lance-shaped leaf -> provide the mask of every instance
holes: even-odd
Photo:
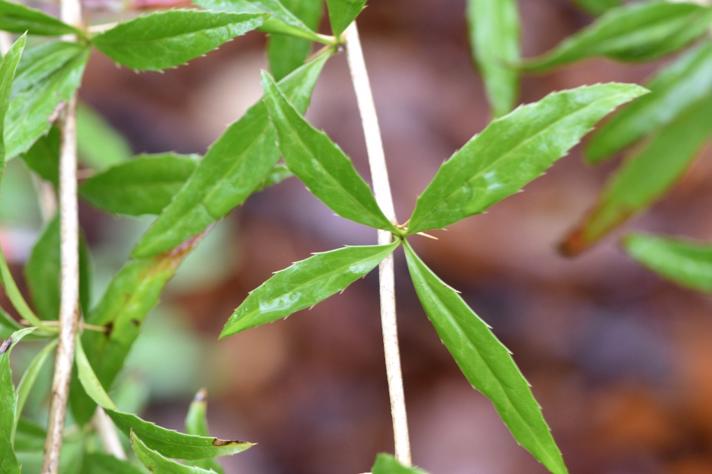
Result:
[[[520,49],[519,45],[520,27],[516,0],[468,0],[467,14],[470,42],[475,60],[481,71],[488,97],[495,116],[500,116],[510,111],[517,100],[519,85],[518,71],[516,65],[520,59]]]
[[[27,49],[19,65],[14,83],[9,107],[5,122],[6,128],[4,133],[6,158],[9,159],[28,150],[36,140],[48,132],[59,107],[71,97],[79,86],[88,55],[88,48],[77,43],[51,42]]]
[[[645,89],[635,85],[610,83],[584,87],[553,93],[536,103],[521,107],[509,114],[492,122],[484,131],[474,137],[441,166],[431,183],[419,197],[408,225],[408,233],[443,227],[469,216],[483,212],[493,204],[517,192],[526,184],[539,176],[557,160],[566,154],[599,120],[618,106],[645,93]]]
[[[132,448],[137,457],[150,472],[162,474],[206,474],[215,473],[215,471],[198,467],[181,464],[160,454],[160,453],[149,448],[139,438],[135,433],[131,432],[130,437]]]
[[[0,282],[8,298],[21,318],[35,326],[41,326],[42,322],[31,309],[22,295],[13,278],[1,249],[0,250]]]
[[[35,355],[27,367],[20,380],[17,387],[17,399],[15,409],[15,426],[13,432],[13,436],[30,393],[39,375],[47,360],[53,352],[57,344],[56,339],[49,343]]]
[[[600,15],[611,9],[618,7],[622,4],[622,0],[575,0],[578,5],[583,8],[590,13],[594,15]]]
[[[627,106],[618,113],[593,134],[586,148],[586,157],[589,162],[594,163],[600,162],[614,153],[635,142],[647,133],[672,121],[684,110],[708,94],[712,88],[712,41],[707,40],[699,46],[683,55],[652,79],[646,86],[652,92]]]
[[[6,147],[4,138],[5,130],[5,118],[7,114],[9,106],[13,83],[16,71],[20,61],[26,42],[26,36],[22,35],[9,49],[0,61],[0,180],[2,180],[6,158]]]
[[[194,0],[193,3],[208,10],[226,12],[256,14],[265,14],[269,15],[260,29],[265,32],[273,34],[285,34],[313,41],[321,41],[321,38],[313,31],[289,9],[279,0]]]
[[[207,421],[207,392],[204,388],[198,391],[190,405],[185,422],[186,433],[191,435],[208,436],[209,432]],[[220,474],[224,473],[222,467],[213,459],[205,459],[192,462],[191,465],[214,471]]]
[[[153,13],[127,21],[93,38],[93,43],[98,49],[121,65],[137,70],[147,70],[156,71],[179,66],[216,48],[226,42],[261,26],[267,16],[262,14],[241,14],[177,9]]]
[[[582,31],[568,38],[550,52],[540,57],[532,59],[523,65],[524,69],[538,71],[569,63],[593,56],[602,56],[622,61],[648,61],[680,49],[706,31],[712,18],[712,8],[692,2],[651,1],[635,3],[610,10]]]
[[[331,26],[334,35],[338,37],[356,18],[362,11],[366,4],[366,0],[327,0],[328,13]]]
[[[221,219],[231,210],[242,203],[266,180],[279,157],[275,134],[264,103],[260,100],[246,112],[244,116],[231,125],[210,148],[189,180],[143,236],[133,251],[134,257],[147,257],[169,251],[203,231],[211,224]],[[280,82],[285,92],[301,110],[305,110],[309,103],[312,91],[328,55],[323,55],[296,70]]]
[[[25,267],[25,276],[33,303],[39,317],[45,320],[54,320],[58,319],[60,300],[60,229],[59,218],[55,217],[47,225],[34,246]],[[80,274],[80,301],[82,310],[86,315],[89,309],[91,284],[90,254],[85,240],[82,236],[80,240],[79,256]]]
[[[366,275],[399,246],[401,242],[394,242],[386,245],[366,246],[353,246],[316,254],[309,258],[295,263],[289,267],[276,273],[269,279],[250,293],[240,306],[233,313],[225,325],[220,335],[222,338],[244,330],[285,318],[296,312],[313,306],[331,296],[346,289],[350,284]]]
[[[624,247],[628,254],[637,261],[658,274],[684,287],[707,293],[712,293],[712,245],[708,243],[703,243],[686,240],[642,234],[631,234],[624,239]]]
[[[84,454],[81,474],[143,474],[143,471],[126,461],[120,460],[112,456],[98,452],[93,452]]]
[[[0,472],[10,474],[20,474],[20,466],[16,457],[13,446],[13,434],[15,430],[15,417],[16,395],[12,377],[12,372],[10,364],[10,356],[12,348],[24,337],[34,331],[36,328],[26,328],[13,333],[10,338],[4,341],[0,342],[0,407],[3,407],[0,411]]]
[[[288,101],[268,74],[263,72],[263,80],[266,101],[271,120],[277,131],[279,145],[288,167],[305,185],[313,194],[340,216],[369,226],[393,231],[397,231],[384,215],[377,203],[369,187],[355,169],[351,161],[337,145],[323,132],[312,127]]]
[[[598,202],[579,226],[570,233],[561,246],[562,253],[570,256],[579,254],[629,218],[649,206],[671,188],[689,166],[704,142],[712,136],[712,97],[698,103],[683,113],[676,121],[660,130],[639,152],[628,158],[607,184]]]
[[[373,474],[427,474],[425,471],[416,467],[409,466],[405,466],[399,462],[396,458],[389,454],[381,453],[377,457],[371,470]]]
[[[130,147],[126,141],[101,115],[86,104],[79,103],[77,109],[77,143],[79,158],[82,162],[94,169],[99,170],[127,161],[132,155]]]
[[[59,165],[60,132],[57,126],[53,126],[47,134],[39,138],[26,153],[21,156],[27,166],[40,177],[50,183],[56,188],[58,187]]]
[[[86,392],[95,402],[104,408],[107,414],[114,422],[117,428],[128,436],[132,432],[151,448],[166,456],[182,459],[192,460],[236,454],[250,448],[253,444],[248,442],[224,440],[215,437],[190,435],[167,429],[143,420],[135,415],[119,411],[103,387],[93,370],[80,341],[78,341],[76,349],[76,362],[78,379]]]
[[[116,165],[84,181],[79,188],[80,195],[96,207],[111,213],[131,215],[159,214],[179,191],[198,166],[198,155],[181,155],[174,153],[164,153],[153,155],[140,155],[130,161]]]
[[[73,34],[84,35],[81,31],[39,10],[18,3],[2,0],[0,0],[0,30],[18,33],[22,33],[27,32],[32,35],[57,36],[67,34]]]
[[[289,35],[273,33],[269,36],[268,47],[268,56],[271,72],[276,79],[280,80],[302,65],[307,57],[312,47],[311,41]],[[323,11],[323,0],[284,0],[284,5],[307,25],[310,29],[314,30],[318,27]]]
[[[559,474],[567,472],[562,456],[551,434],[540,408],[531,391],[530,386],[514,362],[508,350],[493,334],[488,325],[473,312],[455,290],[448,286],[423,263],[406,242],[405,247],[408,267],[417,295],[438,335],[471,385],[490,400],[518,443],[526,449],[552,473]]]

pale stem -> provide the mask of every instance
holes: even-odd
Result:
[[[66,103],[60,118],[61,141],[59,163],[60,260],[60,307],[59,316],[60,328],[51,395],[46,443],[42,474],[58,474],[61,448],[66,415],[70,380],[74,356],[76,337],[79,325],[79,267],[78,263],[79,233],[77,195],[76,95]],[[80,0],[61,0],[61,19],[66,23],[80,27],[82,22]]]
[[[379,272],[381,318],[386,368],[394,435],[395,455],[400,462],[406,465],[411,465],[411,454],[398,339],[394,279],[393,255],[390,255],[380,263]],[[379,205],[388,219],[395,223],[396,219],[381,136],[373,98],[356,23],[354,22],[345,32],[347,57],[361,118],[366,144],[375,197]],[[392,240],[392,235],[389,231],[378,230],[378,244],[389,244]]]
[[[106,451],[118,459],[125,460],[127,457],[112,421],[101,407],[97,407],[93,421],[94,426]]]

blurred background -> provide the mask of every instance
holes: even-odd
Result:
[[[570,260],[557,255],[556,244],[590,206],[615,163],[591,169],[575,151],[520,194],[437,235],[439,242],[418,238],[413,244],[435,271],[456,288],[509,348],[532,385],[573,474],[700,474],[712,472],[712,299],[667,284],[626,258],[612,237],[580,258]],[[123,404],[164,425],[180,430],[191,397],[202,386],[209,391],[209,421],[214,434],[259,442],[258,447],[223,461],[228,473],[327,474],[367,472],[377,452],[393,450],[378,308],[376,273],[324,303],[287,320],[216,342],[225,319],[246,295],[272,273],[317,251],[375,242],[374,231],[336,217],[293,179],[259,193],[217,226],[181,268],[149,320],[114,395]],[[467,38],[464,0],[372,0],[359,22],[383,133],[398,216],[404,220],[441,162],[487,124],[489,113],[481,81],[472,63]],[[261,95],[259,69],[266,67],[264,34],[252,33],[189,65],[163,74],[136,74],[119,68],[97,53],[89,64],[80,96],[125,137],[133,152],[175,151],[200,154]],[[513,440],[488,402],[470,388],[439,341],[417,301],[400,253],[396,270],[401,349],[415,463],[436,474],[512,474],[545,472]],[[709,148],[667,198],[628,227],[712,240],[712,161]],[[363,138],[343,53],[329,62],[317,86],[308,118],[341,145],[364,175],[368,175]],[[0,194],[0,240],[17,276],[42,226],[33,184],[20,159],[9,165]],[[80,217],[93,253],[94,301],[151,220],[112,217],[84,205]],[[589,22],[591,18],[567,0],[521,0],[524,55],[540,54]],[[589,60],[547,75],[527,76],[523,81],[522,102],[535,101],[553,90],[606,81],[643,82],[657,65],[623,65],[604,60]],[[93,23],[116,18],[115,13],[88,13]],[[31,402],[40,407],[45,401],[39,390]]]

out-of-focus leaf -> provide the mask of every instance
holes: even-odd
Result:
[[[629,255],[644,266],[681,286],[707,293],[712,293],[712,245],[693,241],[657,236],[641,234],[631,234],[624,239],[624,246]]]
[[[621,61],[648,61],[676,51],[706,32],[712,17],[712,8],[693,2],[652,1],[635,3],[610,10],[582,31],[568,38],[550,52],[524,63],[523,68],[532,71],[540,71],[594,56],[602,56]]]
[[[2,251],[0,249],[0,282],[8,298],[17,312],[19,313],[20,317],[27,321],[35,326],[41,326],[42,322],[34,313],[30,308],[18,288],[13,278]]]
[[[471,48],[476,62],[482,74],[490,104],[495,116],[500,116],[510,111],[516,102],[519,88],[519,75],[516,65],[520,59],[520,24],[516,0],[468,0],[467,15]]]
[[[54,125],[47,134],[39,138],[26,153],[22,154],[22,158],[30,169],[43,179],[53,184],[55,188],[58,186],[59,162],[60,132],[58,128]]]
[[[621,0],[575,0],[578,5],[583,8],[590,13],[594,15],[598,15],[602,14],[611,9],[621,6]]]
[[[5,55],[0,60],[0,182],[2,179],[6,158],[6,147],[4,138],[5,130],[5,118],[8,111],[14,78],[18,66],[24,50],[26,42],[26,35],[23,35],[14,42]],[[3,3],[0,3],[0,24],[2,20],[2,9]]]
[[[185,425],[187,434],[202,436],[209,436],[207,420],[207,390],[201,389],[195,396],[190,406],[186,416]],[[205,459],[192,462],[191,465],[214,471],[220,474],[225,472],[215,459]]]
[[[9,337],[14,332],[22,328],[9,314],[8,314],[0,307],[0,339],[5,339]]]
[[[638,153],[634,153],[622,166],[609,181],[597,203],[577,228],[573,230],[561,245],[562,253],[571,256],[582,252],[632,216],[646,208],[663,195],[679,178],[689,166],[704,142],[712,136],[712,97],[693,105],[693,107],[682,113],[678,119],[660,130]]]
[[[376,458],[375,462],[371,470],[373,474],[427,474],[425,471],[416,467],[406,466],[402,465],[396,458],[389,454],[384,453],[380,453]]]
[[[205,230],[209,225],[224,217],[228,212],[245,201],[265,180],[279,157],[275,132],[270,122],[264,102],[260,100],[241,118],[230,126],[210,148],[189,180],[143,236],[133,252],[134,257],[147,257],[169,251]],[[328,55],[324,55],[301,67],[280,82],[286,93],[301,110],[306,110],[314,86]]]
[[[708,94],[712,88],[712,42],[708,40],[696,48],[683,55],[651,80],[646,86],[652,92],[627,106],[618,113],[593,134],[586,148],[586,157],[589,162],[594,163],[600,162],[614,153],[635,142],[647,133],[672,121],[684,110]]]
[[[159,214],[179,191],[197,167],[198,163],[196,155],[181,155],[174,153],[163,153],[154,155],[140,155],[130,161],[116,165],[84,181],[79,188],[80,195],[94,206],[107,212],[130,215]]]
[[[513,360],[508,349],[493,335],[488,325],[473,312],[455,290],[448,286],[423,263],[406,242],[405,247],[408,267],[417,295],[437,333],[470,384],[490,400],[517,442],[553,473],[558,474],[567,472],[562,456],[527,382]]]
[[[5,122],[6,126],[4,135],[7,160],[27,151],[36,140],[48,132],[60,106],[70,98],[79,86],[89,53],[88,48],[78,43],[52,42],[39,45],[26,50],[18,67],[8,111]]]
[[[236,454],[250,448],[253,444],[248,442],[225,440],[213,437],[190,435],[167,429],[143,420],[135,415],[118,411],[93,370],[80,341],[77,342],[76,361],[78,379],[86,392],[93,400],[103,408],[118,428],[128,436],[132,432],[139,436],[148,446],[166,456],[182,459],[193,460]]]
[[[268,74],[263,72],[263,83],[270,117],[277,131],[279,145],[288,167],[305,185],[313,194],[340,216],[370,226],[387,230],[396,231],[395,227],[384,215],[377,203],[369,187],[355,169],[351,161],[337,145],[323,132],[312,127],[288,101]]]
[[[233,13],[175,9],[148,14],[122,23],[111,29],[94,37],[92,42],[98,49],[121,65],[138,70],[156,71],[179,66],[216,48],[222,44],[261,26],[266,18],[264,14],[237,14]]]
[[[71,26],[66,24],[54,17],[50,16],[39,10],[18,3],[2,0],[0,0],[0,30],[16,33],[28,33],[32,35],[55,36],[67,34],[73,34],[84,35],[81,31]]]
[[[86,104],[80,103],[77,108],[77,144],[80,160],[92,168],[98,170],[103,170],[108,167],[127,161],[131,156],[131,149],[125,139],[99,114]]]
[[[35,309],[40,318],[46,320],[54,320],[58,319],[60,300],[60,227],[58,215],[47,224],[47,225],[33,248],[25,268],[25,276]],[[83,236],[80,240],[79,258],[80,272],[80,301],[83,313],[87,314],[90,301],[91,277],[89,249]]]
[[[17,399],[15,409],[15,422],[19,421],[29,395],[47,359],[51,355],[57,344],[56,338],[38,352],[31,361],[21,378],[17,388]],[[13,435],[16,428],[16,424],[13,431]]]
[[[366,4],[366,0],[327,0],[328,13],[331,26],[334,35],[338,37],[357,17],[364,8]]]
[[[311,41],[283,34],[271,34],[267,46],[270,69],[276,79],[280,80],[303,64],[308,55],[312,45]],[[284,0],[284,6],[290,10],[296,16],[303,21],[306,26],[312,30],[317,30],[323,11],[323,0]]]
[[[81,474],[143,474],[143,471],[135,467],[126,461],[120,460],[112,456],[103,453],[95,452],[93,453],[88,453],[84,456]]]
[[[495,203],[517,192],[526,184],[539,176],[557,160],[566,154],[602,118],[620,105],[645,93],[645,89],[635,85],[611,83],[584,87],[553,93],[536,103],[521,107],[509,114],[494,121],[443,164],[432,181],[420,196],[408,224],[409,233],[444,227],[469,216],[483,212]]]
[[[194,466],[188,466],[177,462],[162,455],[158,452],[151,449],[143,443],[135,433],[131,432],[130,437],[132,448],[137,457],[150,472],[158,474],[215,474],[215,471]]]
[[[225,337],[247,329],[285,318],[298,311],[311,307],[346,288],[353,282],[367,274],[398,247],[399,241],[386,245],[346,247],[328,252],[315,254],[311,257],[293,264],[289,267],[278,272],[253,291],[233,313],[223,328],[220,337]]]

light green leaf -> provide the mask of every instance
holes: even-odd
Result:
[[[651,270],[672,281],[684,287],[700,291],[712,295],[712,245],[693,241],[641,234],[631,234],[624,239],[624,247],[631,257]]]
[[[427,474],[425,471],[416,467],[406,466],[402,465],[396,458],[389,454],[379,453],[371,470],[373,474]]]
[[[19,323],[1,308],[0,309],[0,339],[5,339],[9,337],[14,332],[22,328]]]
[[[563,253],[570,256],[579,254],[631,217],[649,206],[671,188],[689,166],[704,142],[712,137],[712,97],[695,104],[681,115],[674,122],[663,128],[639,151],[630,156],[608,182],[595,207],[587,214],[582,223],[573,230],[562,244],[561,249]]]
[[[647,133],[672,121],[684,110],[708,94],[712,88],[712,43],[708,40],[699,46],[681,56],[651,80],[646,86],[652,92],[623,109],[593,134],[586,149],[586,157],[589,162],[594,163],[600,162],[614,153],[635,142]]]
[[[99,209],[112,213],[130,215],[159,214],[179,191],[198,166],[198,155],[181,155],[174,153],[164,153],[153,155],[139,155],[135,159],[117,165],[84,181],[79,188],[80,196]]]
[[[338,37],[357,17],[364,8],[366,4],[366,0],[327,0],[328,13],[331,26],[334,35]]]
[[[185,424],[187,434],[202,436],[209,436],[207,420],[207,390],[201,389],[195,396],[190,406],[186,417]],[[215,459],[205,459],[192,462],[189,464],[202,468],[215,471],[220,474],[225,472]]]
[[[302,65],[307,57],[312,47],[311,41],[283,34],[270,34],[267,48],[270,67],[271,72],[276,79],[280,80]],[[323,10],[323,0],[284,0],[284,5],[308,26],[312,30],[316,30],[320,22]]]
[[[395,226],[388,221],[379,207],[369,187],[355,169],[351,161],[344,153],[324,132],[314,129],[288,101],[268,74],[263,72],[263,83],[270,117],[277,131],[281,151],[289,168],[306,186],[313,194],[340,216],[370,226],[397,232]]]
[[[41,178],[51,183],[56,189],[58,186],[59,164],[60,130],[54,125],[48,133],[37,140],[28,151],[21,156],[27,166]]]
[[[79,86],[89,53],[88,48],[77,43],[49,42],[26,50],[20,63],[13,86],[11,99],[5,122],[6,126],[4,133],[7,160],[27,151],[36,140],[48,132],[60,106],[72,96]]]
[[[611,9],[621,6],[622,3],[621,0],[575,0],[576,3],[582,8],[594,15],[600,15]]]
[[[252,291],[231,316],[220,334],[221,338],[289,316],[298,311],[311,307],[346,288],[356,280],[365,276],[400,245],[400,241],[385,245],[347,247],[327,252],[315,254],[311,257],[293,264],[289,267],[276,273],[259,287]]]
[[[215,474],[215,471],[204,469],[197,467],[184,465],[163,456],[159,453],[149,448],[137,437],[135,433],[131,432],[130,437],[132,448],[138,458],[150,472],[158,474],[207,474],[211,473]]]
[[[278,184],[287,179],[293,176],[293,175],[286,165],[282,163],[277,163],[272,169],[269,174],[265,180],[255,191],[255,192],[263,190],[274,185]]]
[[[82,35],[81,31],[39,10],[18,3],[2,0],[0,0],[0,30],[16,33],[28,33],[32,35],[57,36],[67,34],[75,34]]]
[[[406,242],[405,249],[409,271],[419,299],[440,338],[471,385],[490,400],[517,442],[553,473],[557,474],[566,473],[567,469],[555,441],[526,380],[514,362],[508,350],[491,332],[489,326],[474,313],[456,291],[447,285],[430,270]]]
[[[21,417],[22,412],[32,389],[46,361],[53,352],[57,344],[56,338],[49,343],[35,355],[22,376],[17,387],[17,399],[15,409],[15,417],[16,423]],[[12,436],[17,426],[15,425]]]
[[[25,267],[25,276],[33,303],[39,317],[44,320],[54,320],[58,318],[60,302],[60,228],[59,219],[56,215],[46,226],[32,250]],[[80,273],[80,301],[82,310],[86,315],[90,300],[91,280],[90,258],[86,240],[82,237],[80,241],[79,257]]]
[[[179,66],[197,57],[204,55],[228,41],[261,26],[267,16],[262,14],[240,14],[176,9],[148,14],[125,22],[93,38],[93,43],[98,49],[121,65],[134,69],[156,71]]]
[[[80,103],[77,108],[77,144],[80,160],[92,168],[98,170],[103,170],[108,167],[127,161],[132,155],[130,147],[126,141],[101,115],[86,104]]]
[[[712,17],[712,8],[693,2],[683,2],[651,1],[653,2],[638,2],[610,10],[585,29],[565,40],[550,52],[524,63],[524,69],[532,71],[540,71],[594,56],[603,56],[621,61],[648,61],[673,52],[683,47],[706,32]]]
[[[500,116],[510,111],[517,100],[519,85],[519,75],[516,65],[520,59],[520,24],[516,0],[468,0],[467,15],[471,48],[475,59],[481,71],[488,97],[493,111],[493,115]]]
[[[20,317],[27,321],[35,326],[41,326],[42,322],[34,313],[30,308],[18,288],[13,278],[2,251],[0,249],[0,282],[8,298],[17,312],[19,313]]]
[[[0,62],[0,182],[2,179],[6,158],[6,147],[4,138],[5,130],[5,120],[9,106],[13,83],[18,65],[26,44],[26,35],[23,35],[14,42]],[[2,3],[0,3],[0,16],[2,9]]]
[[[143,474],[143,471],[126,462],[109,455],[97,452],[84,454],[81,474]]]
[[[133,251],[134,257],[147,257],[169,251],[205,230],[209,225],[221,219],[233,208],[242,204],[267,178],[279,158],[275,132],[270,122],[264,102],[260,100],[241,118],[231,125],[210,148],[189,180],[144,235]],[[326,60],[330,56],[324,54],[298,69],[280,82],[286,93],[302,111],[308,106],[313,88]]]
[[[408,225],[409,233],[444,227],[469,216],[483,212],[495,203],[517,192],[525,185],[539,176],[557,160],[566,154],[602,118],[620,105],[645,93],[645,89],[635,85],[611,83],[584,87],[553,93],[536,103],[521,107],[509,114],[490,123],[484,131],[474,137],[441,166],[432,181],[420,196]]]

